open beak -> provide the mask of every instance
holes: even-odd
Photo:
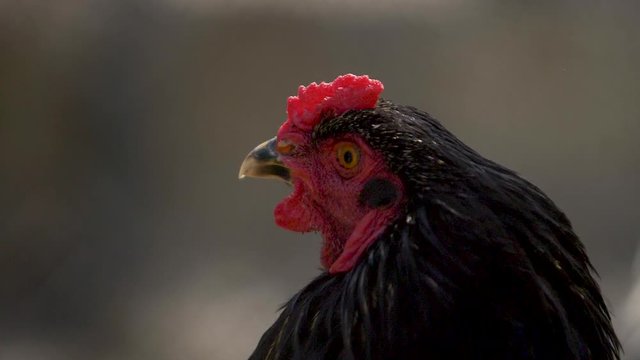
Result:
[[[290,170],[282,163],[276,150],[276,144],[277,140],[275,137],[262,143],[252,150],[245,158],[241,165],[239,173],[239,179],[242,179],[246,177],[265,178],[278,179],[290,183]]]

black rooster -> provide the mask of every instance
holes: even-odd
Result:
[[[322,263],[327,270],[287,302],[277,322],[264,334],[251,359],[475,359],[604,360],[619,359],[620,346],[583,245],[572,230],[569,220],[542,191],[510,170],[482,157],[455,137],[427,113],[379,99],[383,84],[366,76],[343,75],[332,82],[301,87],[297,97],[288,98],[288,119],[281,127],[277,137],[252,150],[241,167],[240,176],[281,178],[293,185],[293,193],[275,209],[277,224],[299,232],[318,231],[323,237]]]

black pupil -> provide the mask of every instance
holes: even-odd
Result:
[[[346,165],[347,164],[351,164],[351,163],[353,160],[353,155],[351,151],[346,151],[343,155],[343,159]]]

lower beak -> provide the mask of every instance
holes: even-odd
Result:
[[[282,163],[276,150],[276,144],[277,140],[275,137],[262,143],[252,150],[246,157],[241,165],[239,173],[239,179],[242,179],[246,177],[267,178],[282,180],[290,184],[290,170]]]

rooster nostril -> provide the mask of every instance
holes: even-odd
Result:
[[[358,199],[360,204],[368,206],[373,208],[390,206],[398,197],[399,192],[395,185],[386,179],[376,178],[367,182],[360,193]]]

